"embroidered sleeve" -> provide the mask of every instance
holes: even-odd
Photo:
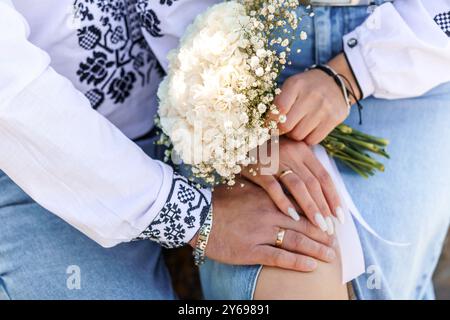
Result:
[[[443,31],[450,37],[450,11],[446,12],[444,12],[437,14],[434,18],[434,20]]]
[[[211,205],[211,190],[200,187],[191,182],[186,178],[175,172],[173,182],[166,202],[162,209],[148,227],[134,240],[142,240],[146,239],[158,242],[163,246],[167,248],[176,248],[184,245],[192,239],[205,220]]]

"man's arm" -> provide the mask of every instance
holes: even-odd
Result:
[[[136,238],[155,221],[159,221],[157,227],[153,227],[152,239],[168,246],[177,246],[189,241],[200,227],[200,215],[210,204],[210,191],[196,188],[175,177],[170,167],[149,157],[105,118],[92,109],[84,95],[73,87],[72,83],[51,68],[49,55],[26,40],[29,32],[27,22],[13,7],[10,1],[0,0],[0,168],[29,195],[42,206],[60,217],[103,246],[108,247]],[[178,197],[180,190],[188,192],[190,201],[196,201],[196,208],[189,212],[188,224],[184,221],[188,210],[173,214],[183,232],[175,240],[170,233],[173,225],[172,220],[162,219],[168,204],[181,207],[188,205],[185,199]]]
[[[364,97],[372,95],[379,98],[394,99],[419,96],[440,84],[450,81],[450,0],[397,0],[392,3],[386,3],[378,7],[364,23],[353,31],[344,36],[344,50],[350,65],[357,79]]]

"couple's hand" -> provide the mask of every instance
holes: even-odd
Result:
[[[260,264],[304,272],[313,271],[317,265],[317,259],[328,263],[336,257],[336,253],[332,246],[333,239],[305,219],[295,221],[280,212],[267,195],[264,190],[249,181],[238,181],[237,186],[230,188],[224,186],[216,187],[213,194],[213,210],[214,218],[208,244],[206,248],[206,256],[210,258],[223,263],[239,265]],[[275,247],[277,235],[281,228],[286,230],[282,247]],[[245,183],[243,187],[239,186],[241,182]],[[192,240],[191,245],[196,241]]]
[[[235,264],[261,264],[299,271],[313,271],[317,265],[316,259],[329,262],[336,257],[332,238],[320,230],[317,226],[322,225],[322,229],[329,229],[317,215],[319,213],[326,217],[339,212],[339,198],[328,174],[307,145],[318,144],[339,124],[346,118],[348,111],[342,92],[331,77],[318,70],[314,70],[293,76],[284,83],[281,94],[276,97],[275,103],[283,115],[287,115],[287,121],[280,125],[281,132],[297,142],[286,139],[281,139],[281,170],[293,170],[292,174],[284,175],[281,182],[292,195],[294,199],[287,196],[278,180],[272,176],[254,176],[250,174],[243,174],[265,189],[272,199],[270,199],[264,190],[247,181],[244,187],[217,187],[213,193],[214,221],[206,252],[207,257],[224,263]],[[354,90],[358,86],[342,53],[329,63],[331,67],[348,78]],[[303,219],[296,221],[286,215],[294,205],[295,201],[313,223]],[[279,228],[287,229],[282,248],[274,247]],[[195,245],[195,239],[190,243]]]
[[[287,79],[282,86],[280,95],[276,96],[274,103],[278,108],[281,114],[287,116],[287,122],[279,124],[280,134],[285,134],[292,139],[299,141],[304,141],[311,146],[319,143],[338,125],[344,121],[348,114],[348,107],[343,95],[342,91],[330,76],[319,70],[313,70],[297,74]],[[345,76],[349,80],[351,87],[358,92],[354,93],[359,97],[358,85],[345,58],[344,54],[340,54],[333,59],[327,64],[337,72]],[[278,120],[278,116],[272,115],[273,120]]]
[[[244,168],[242,174],[248,179],[259,185],[267,192],[281,212],[295,219],[295,212],[294,208],[299,207],[313,224],[333,235],[334,228],[333,221],[330,216],[335,216],[343,223],[343,212],[340,206],[340,199],[330,176],[315,155],[309,146],[303,142],[299,142],[286,138],[281,137],[278,148],[280,161],[279,166],[279,171],[276,175],[262,174],[263,170],[257,165]],[[285,193],[285,189],[292,195],[292,199]],[[288,170],[292,173],[284,174]],[[272,155],[275,150],[270,150]],[[252,174],[254,171],[256,175]]]
[[[287,122],[279,124],[280,134],[285,135],[291,139],[281,139],[280,148],[280,170],[277,177],[268,175],[253,175],[246,169],[243,173],[246,178],[251,180],[265,189],[281,211],[291,216],[297,214],[292,212],[293,204],[285,194],[282,185],[290,192],[298,205],[306,215],[310,221],[323,230],[333,234],[334,228],[330,215],[336,216],[343,223],[344,215],[340,205],[338,195],[329,175],[308,146],[318,144],[339,124],[344,121],[348,113],[348,107],[341,90],[330,76],[319,70],[312,70],[289,77],[282,87],[281,94],[277,96],[274,102],[282,114],[287,116]],[[344,55],[340,54],[329,62],[329,66],[348,79],[352,88],[357,91],[358,86]],[[282,172],[287,170],[292,173],[279,176]],[[358,98],[361,94],[358,90],[357,94]]]

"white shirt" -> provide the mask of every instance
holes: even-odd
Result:
[[[377,8],[363,24],[344,37],[344,50],[365,97],[372,95],[379,98],[396,99],[420,96],[438,85],[450,81],[450,0],[396,0],[392,3],[385,3]]]
[[[196,188],[174,173],[170,167],[145,155],[129,138],[135,138],[153,128],[152,118],[157,109],[155,92],[162,75],[161,67],[167,66],[166,56],[195,15],[219,0],[123,0],[119,1],[57,0],[0,0],[0,168],[29,195],[41,205],[60,217],[103,246],[108,247],[143,236],[170,246],[181,245],[191,239],[199,227],[210,205],[211,194],[208,190]],[[358,45],[344,48],[365,94],[391,98],[419,95],[439,84],[450,80],[448,36],[435,24],[429,2],[439,6],[441,12],[450,11],[449,0],[399,0],[394,4],[383,4],[374,14],[382,22],[377,30],[370,29],[366,23],[345,37],[357,39]],[[142,41],[142,31],[147,41]]]

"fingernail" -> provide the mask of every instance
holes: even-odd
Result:
[[[345,220],[345,215],[343,209],[341,207],[337,207],[336,211],[336,215],[338,219],[341,224],[344,224]]]
[[[300,220],[300,216],[299,215],[295,209],[291,207],[289,207],[288,210],[288,214],[293,220],[298,221]]]
[[[322,214],[318,213],[316,213],[314,217],[315,221],[319,227],[323,232],[326,232],[328,227],[327,228],[327,224]]]
[[[328,249],[326,253],[327,258],[330,260],[334,260],[336,258],[336,254],[334,250],[332,249]]]
[[[317,266],[317,262],[313,259],[310,258],[306,259],[306,266],[311,269],[315,269]]]
[[[333,235],[334,233],[334,224],[332,218],[328,216],[325,220],[326,220],[327,226],[327,232],[329,235]]]

